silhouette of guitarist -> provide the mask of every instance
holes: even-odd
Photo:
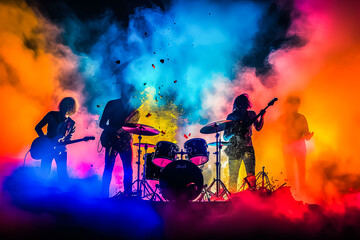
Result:
[[[105,107],[99,125],[104,130],[101,136],[101,142],[103,147],[105,147],[105,166],[102,181],[102,197],[109,197],[109,188],[116,157],[119,154],[122,161],[124,172],[124,192],[126,196],[131,193],[132,178],[133,174],[132,165],[132,135],[122,129],[122,126],[127,123],[137,123],[140,116],[138,110],[131,106],[130,101],[132,99],[126,96],[130,94],[135,90],[129,86],[123,85],[121,90],[121,98],[119,99],[109,101]]]
[[[260,115],[261,117],[259,121],[255,112],[250,110],[252,105],[249,99],[248,94],[244,93],[235,98],[233,106],[233,112],[228,115],[227,120],[234,120],[233,124],[224,131],[224,140],[229,140],[230,144],[225,150],[225,152],[229,158],[229,173],[230,177],[229,182],[229,189],[232,193],[236,192],[240,166],[242,161],[244,162],[248,181],[252,187],[256,187],[255,166],[255,154],[252,142],[252,128],[253,124],[257,131],[261,130],[264,124],[264,120],[265,110],[261,110]]]
[[[54,142],[54,146],[58,142],[62,142],[69,141],[75,131],[75,123],[69,116],[73,115],[77,110],[77,104],[74,98],[70,97],[66,97],[61,100],[58,107],[58,111],[51,111],[46,114],[40,122],[36,125],[35,130],[40,137],[45,137],[45,135],[42,129],[47,124],[47,132],[46,137]],[[54,158],[57,166],[57,171],[60,184],[65,185],[68,179],[67,168],[67,153],[66,146],[56,147],[56,151],[43,157],[41,160],[41,171],[44,177],[48,177],[51,170],[51,165]]]

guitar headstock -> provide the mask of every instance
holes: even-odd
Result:
[[[84,141],[95,140],[95,137],[93,136],[87,136],[83,138]]]
[[[268,106],[272,106],[278,99],[279,98],[273,98],[268,104]]]

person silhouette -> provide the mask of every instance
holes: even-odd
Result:
[[[60,102],[58,106],[58,111],[51,111],[46,114],[40,122],[36,125],[35,130],[39,137],[43,137],[45,136],[55,143],[69,141],[72,137],[75,131],[75,121],[69,117],[77,112],[77,104],[75,99],[71,97],[64,97]],[[41,159],[41,164],[40,168],[41,172],[44,177],[48,177],[51,170],[52,161],[55,159],[59,181],[62,185],[66,184],[68,180],[67,167],[67,151],[66,146],[56,147],[56,152],[52,154]],[[47,134],[45,135],[42,129],[47,124]]]
[[[309,140],[313,137],[314,133],[309,131],[308,123],[304,115],[298,113],[299,108],[300,104],[300,98],[295,95],[291,95],[286,98],[285,105],[285,112],[281,115],[279,119],[282,127],[281,138],[282,145],[282,149],[287,178],[296,189],[296,185],[300,191],[304,189],[305,185],[306,175],[306,149],[305,140]],[[297,172],[295,169],[297,165]]]
[[[224,134],[224,140],[230,142],[230,145],[223,151],[228,155],[229,163],[229,173],[230,177],[229,182],[229,192],[236,192],[240,166],[242,161],[244,162],[248,180],[252,188],[256,186],[255,171],[255,154],[252,142],[252,125],[258,132],[262,129],[264,122],[265,109],[260,111],[261,116],[260,120],[255,119],[256,115],[254,111],[250,110],[252,105],[249,99],[248,94],[244,93],[235,98],[233,106],[233,111],[227,116],[227,120],[233,120],[234,122],[230,124],[230,127],[226,128]]]
[[[109,197],[109,189],[112,177],[112,174],[116,157],[119,154],[122,161],[124,173],[123,183],[124,189],[124,194],[127,195],[131,194],[132,190],[131,188],[133,175],[132,164],[133,153],[132,152],[132,135],[122,129],[122,126],[127,123],[137,123],[140,117],[139,111],[129,103],[131,100],[135,91],[134,87],[130,85],[124,84],[121,87],[121,98],[119,99],[109,101],[105,107],[99,124],[100,128],[104,129],[101,136],[101,142],[103,147],[105,147],[105,165],[102,180],[102,189],[101,193],[103,197]]]

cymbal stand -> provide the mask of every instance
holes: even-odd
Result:
[[[275,191],[275,187],[271,184],[269,179],[265,171],[264,172],[265,167],[263,165],[262,171],[257,174],[256,177],[256,186],[251,186],[246,176],[244,179],[244,181],[242,185],[238,190],[238,191],[242,191],[247,189],[250,190],[259,190],[265,192],[273,192]],[[284,184],[281,186],[282,187]]]
[[[203,198],[207,193],[211,196],[215,196],[216,199],[224,199],[224,195],[229,201],[230,199],[230,193],[227,189],[225,185],[221,180],[221,162],[220,164],[221,156],[221,147],[222,149],[221,142],[221,138],[218,129],[218,125],[215,123],[214,127],[216,128],[216,152],[213,153],[216,155],[216,177],[207,189],[208,190],[204,191],[199,199],[201,201]],[[210,188],[212,188],[215,183],[216,185],[216,189],[215,193],[211,192]],[[220,187],[222,187],[221,191],[220,192]]]
[[[140,189],[138,190],[140,193],[141,198],[147,198],[151,200],[152,201],[156,201],[156,199],[160,199],[158,200],[162,201],[164,200],[156,193],[158,187],[158,183],[156,186],[155,192],[150,185],[146,180],[147,153],[148,146],[149,145],[145,144],[145,153],[144,157],[143,174],[142,179],[139,181],[138,182],[140,185]]]
[[[141,134],[141,130],[140,133],[138,137],[139,141],[138,152],[138,161],[135,163],[139,166],[137,166],[137,178],[132,184],[132,186],[136,184],[137,188],[135,193],[137,197],[144,198],[157,199],[153,196],[156,195],[161,200],[162,200],[159,195],[155,192],[154,191],[146,180],[145,175],[146,171],[145,167],[146,163],[146,157],[148,146],[149,145],[145,144],[144,166],[143,167],[143,176],[141,180],[140,179],[140,166],[141,162],[140,158],[141,154],[141,141],[142,137]]]
[[[151,198],[150,197],[150,201],[156,201],[156,199],[158,199],[162,202],[164,202],[164,200],[159,196],[161,195],[157,194],[157,191],[159,187],[159,184],[156,184],[155,187],[156,187]]]
[[[140,156],[142,151],[141,150],[141,141],[142,137],[141,136],[141,132],[140,130],[140,135],[138,137],[139,141],[138,152],[138,161],[136,162],[137,166],[137,181],[136,179],[137,185],[137,194],[140,188],[140,180],[139,182],[140,176]]]
[[[139,141],[138,152],[138,161],[135,163],[138,165],[137,168],[137,180],[134,181],[131,186],[131,191],[134,184],[135,186],[135,183],[137,187],[136,192],[135,191],[137,197],[141,197],[142,193],[141,195],[140,182],[141,184],[140,177],[140,156],[142,151],[141,150],[141,141],[142,137],[141,135],[141,131],[140,129],[140,133],[138,137]],[[141,130],[141,127],[140,128]]]
[[[259,186],[259,190],[263,190],[272,192],[274,190],[274,186],[272,186],[268,177],[264,170],[265,167],[263,165],[262,171],[257,174],[256,179],[256,185]]]

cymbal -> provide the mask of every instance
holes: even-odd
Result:
[[[228,123],[232,122],[232,120],[220,120],[222,121],[218,121],[210,123],[206,125],[200,129],[200,133],[207,134],[209,134],[219,132],[225,130],[226,126],[227,128]]]
[[[228,146],[231,144],[228,142],[221,142],[221,146]],[[216,142],[212,142],[210,143],[206,144],[209,146],[216,146]]]
[[[148,148],[152,148],[156,146],[156,145],[148,143],[142,143],[141,142],[140,147],[145,147],[146,144]],[[139,146],[139,143],[135,143],[132,145],[136,146]]]
[[[128,123],[121,128],[123,129],[127,132],[139,135],[150,136],[158,135],[160,132],[160,131],[150,126],[142,124]]]

